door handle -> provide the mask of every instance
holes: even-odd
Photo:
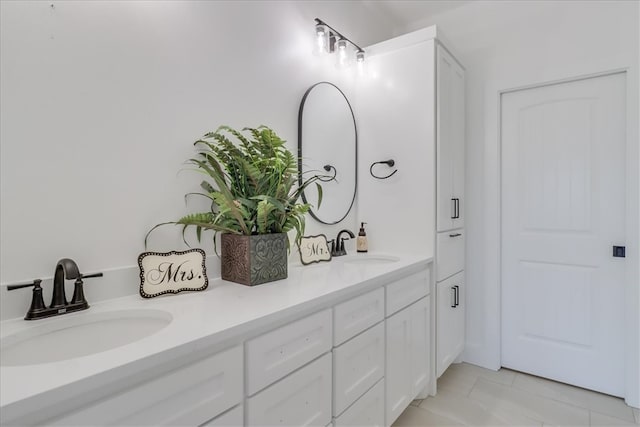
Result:
[[[459,198],[452,198],[451,201],[453,202],[453,206],[452,207],[453,213],[451,217],[453,219],[458,219],[459,217]]]
[[[456,306],[456,298],[457,300],[456,293],[456,286],[452,286],[451,289],[453,291],[452,298],[453,296],[453,301],[451,307],[451,308],[455,308]]]
[[[451,199],[452,205],[452,210],[451,219],[455,219],[456,217],[456,209],[457,204],[456,203],[456,199],[454,198]]]
[[[462,235],[461,233],[455,233],[453,234],[449,234],[449,237],[453,238],[458,237]]]
[[[459,287],[460,286],[457,285],[453,286],[454,292],[454,308],[458,306],[459,306]]]
[[[622,257],[622,258],[626,257],[625,251],[626,253],[626,247],[624,246],[613,246],[613,257]]]

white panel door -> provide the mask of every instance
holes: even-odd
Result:
[[[502,366],[618,396],[624,393],[624,289],[625,259],[613,257],[613,245],[625,245],[625,73],[608,75],[506,93],[502,99]]]

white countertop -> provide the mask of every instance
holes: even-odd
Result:
[[[89,310],[37,321],[10,320],[0,323],[0,338],[31,328],[53,323],[72,316],[89,316],[93,314],[121,310],[157,309],[167,312],[174,318],[169,325],[152,335],[130,344],[92,355],[51,363],[23,366],[0,366],[0,408],[4,419],[14,419],[27,411],[39,408],[43,402],[50,404],[68,399],[99,386],[108,378],[112,382],[131,373],[162,364],[178,357],[244,336],[250,336],[251,332],[291,317],[302,316],[423,269],[431,262],[431,258],[416,256],[400,256],[398,262],[375,264],[349,263],[351,259],[374,256],[354,254],[334,259],[330,262],[305,266],[289,264],[289,279],[250,287],[217,279],[211,280],[207,291],[165,296],[149,299],[134,295],[93,304]]]

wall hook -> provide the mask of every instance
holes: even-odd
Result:
[[[392,158],[388,160],[375,162],[371,164],[370,169],[370,173],[374,178],[379,179],[385,179],[389,178],[395,174],[398,170],[397,169],[392,172],[388,175],[384,176],[377,176],[373,171],[374,166],[378,164],[385,164],[389,167],[393,167],[395,164],[395,162]]]
[[[326,182],[330,181],[335,180],[337,173],[337,171],[335,167],[329,164],[325,164],[323,168],[325,171],[330,172],[333,168],[333,176],[327,176],[329,175],[322,176],[318,175],[318,180],[323,181],[321,182]]]

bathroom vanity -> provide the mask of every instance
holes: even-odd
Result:
[[[101,302],[84,312],[38,321],[10,320],[2,323],[2,352],[21,340],[32,340],[36,350],[38,338],[65,328],[77,331],[77,340],[92,345],[92,325],[102,325],[116,313],[128,313],[122,320],[131,319],[132,324],[165,322],[163,327],[136,341],[83,356],[47,361],[47,354],[24,365],[16,357],[0,366],[0,411],[3,425],[174,425],[239,426],[278,425],[347,426],[351,425],[390,426],[415,397],[425,397],[434,378],[430,331],[432,283],[431,258],[367,254],[344,256],[329,263],[306,266],[291,266],[288,279],[251,288],[214,279],[206,292],[142,300],[137,295]]]

